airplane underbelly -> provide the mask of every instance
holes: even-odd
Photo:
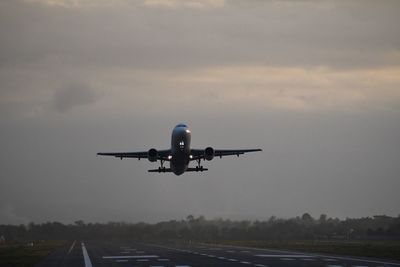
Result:
[[[174,173],[178,175],[183,174],[186,170],[188,166],[189,161],[188,158],[189,158],[188,155],[187,155],[183,153],[180,153],[173,156],[170,162],[170,167]]]

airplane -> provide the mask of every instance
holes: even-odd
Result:
[[[121,159],[126,158],[136,158],[139,160],[142,158],[146,158],[151,162],[155,162],[159,160],[161,166],[157,169],[148,170],[148,172],[156,172],[160,173],[171,172],[179,176],[186,172],[201,172],[209,170],[201,165],[201,159],[209,161],[216,157],[220,157],[234,155],[240,156],[239,155],[250,152],[262,151],[262,149],[243,149],[227,150],[215,149],[211,147],[208,147],[204,149],[193,149],[190,147],[191,139],[191,132],[186,124],[180,123],[173,128],[171,142],[171,148],[164,150],[157,150],[153,147],[147,151],[137,152],[115,152],[97,153],[97,155],[106,156],[113,156]],[[189,161],[197,161],[197,166],[194,168],[189,167]],[[165,161],[170,161],[170,168],[163,167]]]

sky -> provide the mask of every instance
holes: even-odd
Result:
[[[236,219],[266,219],[272,216],[287,218],[309,213],[316,218],[321,214],[341,218],[380,215],[398,216],[400,199],[400,33],[400,1],[344,1],[172,0],[0,0],[0,224],[55,221],[70,223],[80,219],[89,222],[125,221],[130,222],[182,219],[189,215]],[[148,173],[147,170],[159,166],[146,160],[122,160],[96,156],[97,151],[146,151],[151,148],[169,149],[172,128],[181,121],[192,129],[192,146],[196,148],[211,146],[218,149],[262,148],[263,152],[205,162],[208,172],[181,175]]]

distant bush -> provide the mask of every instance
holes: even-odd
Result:
[[[50,222],[38,224],[32,223],[25,225],[0,225],[0,236],[4,237],[5,242],[23,240],[45,240],[100,239],[141,240],[182,240],[205,241],[232,240],[291,240],[358,239],[396,239],[400,240],[400,217],[377,216],[353,219],[349,218],[342,220],[335,218],[330,218],[323,214],[316,220],[306,212],[303,216],[287,219],[281,219],[274,217],[264,221],[257,220],[253,221],[248,220],[236,221],[225,219],[207,219],[203,216],[195,217],[191,215],[183,220],[171,220],[153,224],[145,223],[129,223],[121,222],[97,223],[86,223],[80,219],[73,224],[64,224],[57,222]]]

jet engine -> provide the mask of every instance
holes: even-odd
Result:
[[[150,162],[154,162],[157,161],[158,155],[158,151],[156,149],[152,148],[150,150],[149,148],[148,155],[148,159]]]
[[[207,147],[204,151],[204,158],[209,161],[213,159],[214,157],[214,149],[211,147]]]

